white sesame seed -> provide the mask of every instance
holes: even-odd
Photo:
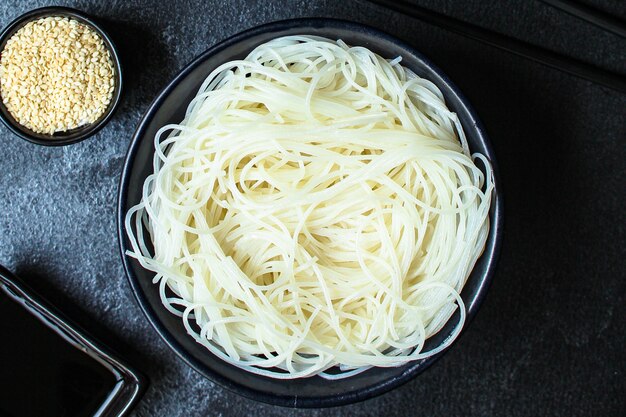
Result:
[[[0,56],[0,93],[3,102],[9,111],[19,123],[36,132],[50,134],[75,128],[81,125],[95,122],[102,114],[111,101],[115,83],[113,64],[110,55],[98,33],[89,27],[73,19],[55,16],[30,22],[17,31],[7,42]]]

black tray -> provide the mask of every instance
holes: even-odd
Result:
[[[83,330],[67,319],[64,315],[35,293],[21,280],[0,265],[0,305],[12,314],[1,317],[3,333],[17,328],[20,333],[12,332],[5,337],[2,359],[3,365],[0,372],[0,384],[4,387],[0,393],[0,415],[10,417],[15,415],[15,408],[5,409],[18,403],[20,417],[36,414],[41,417],[41,412],[51,415],[62,414],[68,417],[92,415],[99,417],[119,417],[127,415],[143,393],[148,383],[146,378],[110,352],[108,348],[93,339]],[[9,347],[10,339],[19,338],[20,347]],[[37,381],[41,385],[43,380],[54,380],[53,384],[37,388]],[[81,379],[72,381],[73,386],[66,388],[69,379],[79,374]],[[76,372],[80,363],[88,372]],[[98,386],[98,395],[89,396],[94,390]],[[25,309],[27,314],[20,314],[20,308]]]

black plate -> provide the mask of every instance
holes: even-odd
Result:
[[[124,165],[119,192],[118,219],[118,232],[123,261],[128,278],[139,304],[153,326],[170,347],[185,361],[203,375],[226,388],[253,399],[277,405],[293,407],[322,407],[353,403],[383,393],[408,381],[432,364],[442,354],[394,368],[374,368],[344,380],[330,381],[317,377],[283,381],[252,374],[218,359],[186,333],[181,319],[168,312],[161,304],[157,286],[151,283],[154,274],[144,269],[134,260],[124,255],[129,246],[124,225],[125,212],[140,201],[143,182],[152,170],[153,140],[158,129],[167,124],[180,122],[189,103],[208,74],[222,63],[243,58],[255,47],[276,37],[299,34],[316,35],[343,40],[349,44],[364,46],[386,58],[403,57],[402,63],[419,75],[434,82],[442,91],[450,108],[457,113],[465,130],[471,150],[486,155],[494,165],[496,191],[490,212],[491,228],[484,253],[477,263],[461,295],[467,307],[468,323],[475,314],[484,297],[494,272],[502,238],[502,201],[498,194],[499,183],[493,150],[477,117],[465,98],[444,74],[412,47],[381,31],[355,23],[330,19],[298,19],[272,23],[243,32],[209,49],[190,64],[162,91],[148,109],[134,136]],[[440,344],[450,333],[454,325],[453,319],[438,334],[429,339],[426,348]]]

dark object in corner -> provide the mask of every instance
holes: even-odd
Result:
[[[372,3],[387,9],[398,12],[450,31],[467,38],[472,39],[564,72],[609,88],[622,93],[626,93],[626,77],[606,70],[593,65],[511,37],[429,10],[403,1],[379,0],[368,0]]]
[[[607,13],[574,1],[568,0],[540,0],[551,6],[561,10],[583,20],[595,25],[604,30],[610,32],[623,38],[626,38],[626,24],[621,20]]]
[[[111,355],[105,347],[91,339],[7,270],[0,266],[0,359],[0,417],[35,417],[56,416],[79,417],[87,416],[110,417],[126,416],[146,388],[147,380],[119,359]]]

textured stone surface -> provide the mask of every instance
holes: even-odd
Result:
[[[363,1],[194,1],[164,2],[95,0],[91,2],[60,2],[84,10],[104,22],[121,49],[126,79],[125,96],[115,117],[99,134],[81,143],[61,148],[47,148],[26,143],[0,126],[0,262],[24,278],[79,323],[109,343],[148,374],[153,384],[135,411],[135,416],[319,416],[496,415],[519,416],[558,415],[624,416],[626,384],[625,256],[626,100],[625,96],[509,55],[411,19],[385,11]],[[235,395],[207,381],[174,356],[147,323],[136,304],[124,276],[117,247],[115,212],[120,168],[133,131],[149,103],[170,78],[195,56],[224,38],[257,24],[298,16],[328,16],[354,20],[384,29],[417,47],[450,75],[474,104],[491,137],[498,155],[505,195],[506,238],[498,271],[484,307],[454,349],[423,375],[395,391],[360,404],[327,410],[291,410],[262,405]],[[422,5],[626,74],[626,42],[538,2],[423,0]],[[3,1],[0,5],[0,26],[44,2]],[[600,0],[592,2],[619,17],[626,18],[626,6],[618,0]]]

